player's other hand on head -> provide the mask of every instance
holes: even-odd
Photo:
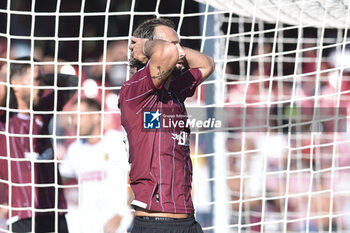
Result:
[[[119,215],[115,215],[115,216],[108,220],[108,221],[104,226],[104,233],[115,233],[117,230],[120,224],[122,217]]]
[[[131,51],[131,58],[136,60],[142,63],[142,64],[146,64],[148,62],[148,58],[144,53],[144,44],[148,39],[133,37],[132,35],[131,39],[133,42],[129,47],[129,48]]]

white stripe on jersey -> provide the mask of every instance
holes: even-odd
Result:
[[[152,89],[147,90],[149,91],[144,92],[144,93],[130,99],[124,100],[126,101],[130,101],[138,98],[149,93],[150,92],[154,90]]]
[[[176,213],[176,205],[174,199],[174,184],[175,180],[174,182],[175,172],[175,152],[176,140],[173,140],[173,162],[172,160],[173,164],[173,171],[172,180],[171,193],[172,199],[174,206],[174,213]],[[173,128],[173,132],[175,133],[175,128]]]
[[[146,77],[147,79],[147,75],[145,76],[144,77],[139,79],[135,81],[131,81],[130,83],[126,83],[123,85],[129,86],[133,84],[137,83],[145,79]]]
[[[147,204],[143,202],[137,200],[133,200],[131,204],[132,205],[138,206],[145,209],[147,208]]]
[[[160,177],[159,191],[160,197],[160,202],[162,209],[163,213],[164,211],[164,209],[162,201],[162,186],[161,188],[162,180],[162,174],[161,157],[161,145],[162,131],[160,127],[159,132],[159,145],[158,143],[159,151],[159,156],[158,154],[159,159],[159,163]],[[162,109],[162,104],[163,106],[162,101],[160,105],[160,109]]]

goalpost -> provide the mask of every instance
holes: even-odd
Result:
[[[119,129],[117,101],[119,91],[123,81],[129,78],[128,55],[127,49],[133,29],[143,20],[153,17],[166,17],[174,20],[181,40],[185,46],[190,46],[215,58],[216,66],[214,74],[200,86],[194,96],[185,103],[190,109],[203,108],[208,116],[223,119],[224,127],[210,131],[194,131],[191,136],[191,150],[193,166],[193,199],[196,211],[196,217],[206,232],[350,232],[350,161],[349,118],[346,111],[350,104],[350,50],[348,30],[350,22],[350,1],[334,0],[231,0],[194,0],[171,1],[157,0],[149,1],[133,0],[115,1],[111,0],[97,1],[32,0],[25,3],[14,0],[0,2],[0,63],[7,67],[15,56],[37,55],[41,62],[27,61],[33,65],[39,65],[50,72],[75,74],[80,78],[76,100],[86,97],[97,99],[102,105],[102,126]],[[60,125],[53,128],[51,136],[55,152],[63,156],[69,143],[82,138],[75,132],[62,133],[65,124],[69,125],[69,115],[76,114],[79,122],[84,113],[65,108],[63,112],[54,111],[53,125]],[[0,210],[8,210],[8,215],[18,209],[4,203],[3,186],[16,187],[21,186],[0,177]],[[9,94],[3,106],[0,102],[0,112],[7,114],[11,112]],[[0,132],[8,142],[10,136],[22,136],[10,134],[6,122]],[[5,80],[0,79],[0,86],[5,85],[8,94],[11,87],[8,72]],[[7,227],[4,218],[0,218],[0,232],[12,232]],[[66,184],[66,190],[74,189],[80,191],[81,183]],[[79,214],[83,213],[79,204],[67,210]],[[0,157],[10,164],[17,159]],[[62,158],[55,157],[54,164],[60,164]],[[46,162],[23,158],[31,163]],[[54,92],[65,88],[57,87],[55,80]],[[64,187],[55,183],[55,189]],[[102,127],[99,137],[104,137]],[[36,208],[26,208],[34,213]],[[34,135],[25,135],[33,140]],[[60,212],[56,204],[55,213]],[[31,116],[37,112],[30,110]]]

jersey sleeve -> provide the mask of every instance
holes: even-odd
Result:
[[[200,70],[196,68],[197,69],[190,69],[186,70],[179,76],[176,79],[172,85],[172,87],[176,92],[179,98],[183,101],[188,97],[190,97],[194,95],[196,89],[200,83],[202,79],[202,74]]]
[[[152,95],[157,91],[162,88],[162,85],[156,87],[153,82],[150,72],[149,62],[145,67],[136,72],[131,78],[131,79],[124,83],[123,88],[122,86],[119,102],[119,108],[124,104],[134,108],[141,105],[146,102],[147,102],[148,98]]]

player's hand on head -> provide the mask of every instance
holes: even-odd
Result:
[[[132,43],[129,47],[129,48],[131,51],[131,58],[139,61],[144,64],[145,64],[148,62],[148,58],[144,53],[144,44],[148,39],[133,37],[132,35],[131,40],[135,43]]]

